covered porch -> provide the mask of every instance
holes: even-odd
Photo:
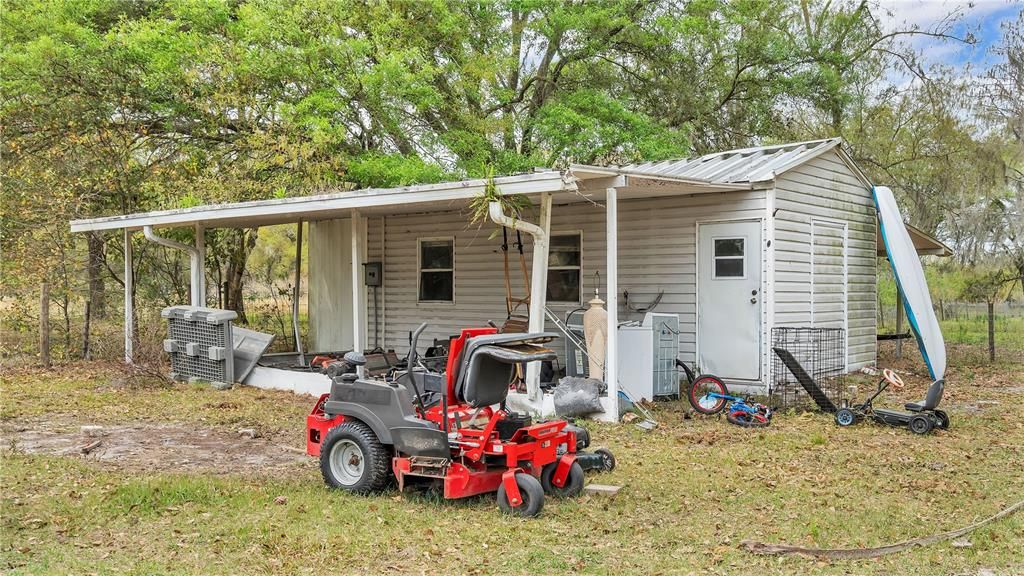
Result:
[[[72,232],[109,232],[120,230],[125,237],[125,361],[133,360],[132,236],[140,232],[148,240],[190,254],[191,306],[206,306],[205,231],[216,228],[246,228],[284,224],[309,224],[309,242],[320,246],[309,258],[311,337],[313,345],[362,350],[382,344],[404,349],[402,336],[423,319],[432,324],[428,336],[443,338],[464,327],[501,319],[504,310],[493,305],[503,301],[503,294],[492,294],[486,282],[476,287],[459,283],[459,298],[447,303],[423,301],[418,297],[420,239],[448,235],[452,229],[463,229],[462,242],[474,246],[465,256],[476,253],[477,262],[460,262],[460,273],[494,277],[502,269],[485,245],[489,231],[469,228],[465,208],[488,184],[483,179],[440,184],[350,191],[314,196],[209,206],[73,221]],[[547,170],[494,179],[502,195],[526,195],[535,207],[528,220],[538,228],[535,238],[524,233],[530,281],[529,331],[544,331],[552,220],[556,221],[556,232],[583,228],[574,222],[581,213],[591,220],[585,237],[587,262],[579,269],[580,303],[588,301],[594,290],[588,277],[598,271],[601,295],[608,311],[605,374],[619,374],[618,331],[621,310],[627,310],[620,301],[620,207],[624,202],[751,191],[751,183],[728,183],[647,173],[641,169],[611,169],[577,165],[566,171]],[[509,404],[515,409],[551,413],[550,395],[541,394],[539,366],[531,365],[526,376],[526,393],[510,393]],[[160,237],[159,230],[185,226],[195,230],[195,245],[186,245]],[[609,389],[605,402],[605,419],[617,420],[619,379],[607,377]],[[364,263],[382,262],[381,295],[364,284]],[[259,368],[250,379],[307,378],[314,375]],[[313,392],[320,382],[312,380],[291,385],[295,391]],[[721,202],[708,195],[708,206]],[[569,303],[551,303],[565,309]]]

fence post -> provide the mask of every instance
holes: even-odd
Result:
[[[41,285],[40,308],[39,331],[39,339],[40,361],[45,368],[51,368],[50,339],[50,322],[49,318],[50,298],[50,287],[49,282],[44,280]]]

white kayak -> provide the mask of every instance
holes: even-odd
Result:
[[[922,265],[903,220],[892,191],[886,187],[873,187],[873,194],[878,212],[880,231],[897,284],[902,294],[907,317],[918,342],[921,353],[933,380],[943,379],[946,367],[946,352],[941,329],[935,314]]]

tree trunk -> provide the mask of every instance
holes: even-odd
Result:
[[[84,323],[83,330],[82,353],[83,359],[89,360],[91,359],[90,336],[90,328],[92,312],[92,302],[88,299],[85,303]]]
[[[244,275],[248,256],[254,248],[258,237],[258,229],[240,230],[229,257],[225,293],[225,308],[235,311],[238,315],[238,322],[247,325],[248,321],[245,312],[243,295]]]
[[[107,313],[106,296],[102,274],[104,255],[103,251],[104,245],[102,238],[97,233],[90,233],[87,238],[88,250],[88,288],[89,292],[88,301],[91,306],[92,313],[99,319],[105,318]]]
[[[994,316],[994,302],[990,301],[987,304],[988,328],[988,341],[989,357],[990,361],[995,361],[995,339]]]
[[[44,281],[41,286],[40,309],[39,332],[39,339],[40,361],[45,368],[51,367],[50,343],[50,321],[49,317],[50,305],[50,287],[48,281]]]

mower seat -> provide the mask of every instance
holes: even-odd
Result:
[[[933,382],[928,389],[925,400],[913,403],[907,403],[904,405],[905,409],[911,412],[933,411],[937,408],[941,400],[944,390],[944,379],[940,379]]]
[[[454,391],[457,399],[475,408],[499,404],[505,400],[516,364],[535,361],[553,360],[556,356],[554,352],[539,345],[548,342],[555,338],[555,334],[545,333],[531,334],[493,334],[477,336],[470,339],[463,350]]]

